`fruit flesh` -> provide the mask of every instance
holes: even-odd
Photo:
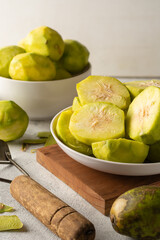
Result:
[[[119,233],[139,240],[141,239],[146,240],[150,239],[154,240],[155,239],[159,239],[160,235],[160,227],[159,229],[160,221],[160,207],[159,203],[160,195],[160,188],[155,186],[143,186],[131,190],[126,192],[116,199],[111,208],[110,214],[110,218],[112,223],[113,228]]]
[[[88,155],[92,155],[92,151],[91,147],[81,142],[80,142],[76,139],[74,137],[71,133],[69,129],[69,124],[71,116],[73,113],[73,111],[71,110],[66,110],[61,113],[58,119],[56,127],[56,131],[58,136],[68,147],[72,148],[72,149],[84,154]]]
[[[146,87],[153,86],[160,87],[160,80],[153,79],[153,80],[138,81],[134,81],[126,82],[125,84],[129,91],[131,95],[132,100],[133,99],[141,93]]]
[[[0,231],[6,231],[8,230],[19,229],[23,227],[23,225],[19,218],[15,215],[11,215],[13,216],[0,216]]]
[[[125,133],[124,124],[124,112],[116,106],[110,103],[101,102],[97,102],[95,103],[91,103],[83,105],[83,106],[75,111],[74,112],[71,117],[70,121],[69,128],[73,136],[78,140],[86,144],[90,145],[94,142],[100,141],[112,138],[116,138],[123,137]]]
[[[21,137],[24,133],[25,132],[28,125],[29,120],[28,116],[25,111],[12,101],[7,101],[4,100],[0,101],[0,139],[2,139],[4,141],[9,141],[14,140]]]
[[[61,62],[64,68],[71,73],[75,74],[81,72],[88,63],[89,53],[88,49],[82,44],[80,42],[73,40],[64,40],[65,44],[64,53],[61,59]]]
[[[48,58],[34,53],[25,53],[17,55],[12,59],[12,60],[10,64],[9,71],[11,78],[13,79],[25,81],[41,81],[52,80],[55,78],[56,72],[55,66],[53,62]]]
[[[73,99],[72,110],[75,111],[82,106],[78,97],[76,97]]]
[[[41,26],[33,30],[28,34],[26,38],[19,42],[19,45],[23,47],[27,52],[31,52],[36,53],[41,55],[50,57],[52,60],[57,61],[62,57],[64,50],[64,42],[62,38],[59,33],[54,30],[50,28],[45,26]]]
[[[143,163],[147,156],[149,148],[150,147],[140,142],[119,138],[121,139],[111,139],[99,142],[92,143],[92,147],[93,153],[94,154],[96,158],[102,159],[110,161],[120,162],[127,163]]]
[[[14,56],[17,56],[15,55],[23,53],[26,51],[20,47],[16,46],[9,46],[7,47],[1,48],[0,51],[0,76],[8,78],[10,78],[9,71],[9,67],[10,63]]]
[[[116,105],[120,108],[124,110],[127,109],[130,103],[130,95],[127,89],[120,81],[116,79],[111,77],[101,76],[90,76],[88,77],[77,84],[77,88],[78,96],[82,105],[93,102],[108,102],[112,103]]]
[[[126,122],[126,131],[128,135],[130,138],[135,140],[140,141],[146,144],[154,144],[155,142],[160,140],[160,110],[159,112],[160,106],[160,89],[156,87],[152,86],[151,86],[149,87],[148,87],[135,98],[130,105],[127,113]]]

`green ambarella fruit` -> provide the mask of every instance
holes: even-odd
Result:
[[[39,54],[45,56],[49,57],[53,60],[55,61],[59,60],[62,56],[64,51],[64,42],[60,34],[56,31],[46,26],[41,26],[31,31],[27,36],[27,37],[19,42],[19,46],[23,47],[27,52],[31,52]]]
[[[15,55],[23,53],[26,51],[20,47],[16,46],[9,46],[7,47],[1,48],[0,51],[0,76],[8,78],[10,78],[9,71],[9,67],[10,63],[14,56],[17,56]]]
[[[55,78],[56,72],[55,66],[53,62],[47,57],[43,56],[33,53],[25,53],[17,55],[12,59],[12,60],[10,64],[9,71],[9,73],[12,79],[20,80],[25,81],[43,81],[52,80]]]
[[[11,215],[13,216],[0,216],[0,231],[5,231],[10,230],[21,229],[23,227],[23,223],[20,220],[16,215]]]
[[[102,102],[94,102],[96,103],[92,103],[86,104],[79,108],[75,111],[73,113],[70,120],[69,128],[73,136],[78,140],[86,144],[90,145],[94,142],[102,141],[107,139],[124,137],[125,133],[124,120],[124,112],[116,106],[114,104]]]
[[[23,135],[27,128],[29,121],[28,115],[27,114],[22,108],[12,101],[3,100],[1,101],[0,102],[0,139],[2,139],[4,141],[9,141],[14,140],[19,138]]]
[[[77,84],[77,88],[78,96],[82,105],[87,103],[96,102],[108,102],[112,103],[116,105],[120,108],[124,110],[127,109],[130,103],[130,96],[129,92],[125,86],[118,80],[114,78],[105,76],[90,76],[88,77]]]
[[[160,80],[156,80],[152,79],[154,80],[137,81],[133,81],[127,82],[125,84],[129,91],[132,99],[133,99],[141,93],[146,87],[153,86],[160,87]]]
[[[116,199],[111,208],[110,214],[110,218],[112,223],[113,228],[119,233],[139,240],[155,240],[160,238],[160,203],[159,205],[160,197],[160,188],[155,186],[143,186],[131,190],[126,192]]]
[[[74,97],[72,106],[72,110],[75,111],[82,106],[78,97]]]
[[[64,68],[71,73],[75,74],[80,72],[86,67],[88,63],[89,53],[88,49],[82,44],[80,42],[73,40],[65,40],[65,46],[64,53],[61,59],[61,62]]]
[[[62,79],[71,78],[72,76],[68,71],[63,68],[62,64],[58,63],[60,62],[55,62],[56,72],[55,80],[58,80]]]
[[[158,141],[160,140],[160,89],[156,87],[152,86],[148,87],[139,94],[132,102],[129,107],[126,118],[126,131],[128,135],[130,138],[135,140],[140,141],[146,144],[153,144]]]
[[[57,121],[56,130],[58,136],[66,145],[74,150],[87,155],[92,155],[92,151],[91,147],[81,142],[74,138],[74,137],[71,133],[69,129],[69,125],[71,116],[72,116],[73,112],[72,110],[67,110],[63,112],[62,112],[59,117]]]
[[[143,163],[147,156],[149,150],[149,146],[146,145],[140,142],[135,141],[126,139],[118,138],[120,139],[109,139],[104,141],[92,143],[92,148],[94,156],[97,158],[110,161],[128,163]]]
[[[146,162],[154,162],[152,163],[156,162],[160,162],[160,141],[159,141],[155,143],[151,145],[150,144],[149,152],[146,160],[148,161]]]

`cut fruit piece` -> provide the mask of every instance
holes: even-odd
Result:
[[[124,123],[124,112],[116,106],[114,104],[102,102],[95,102],[97,103],[92,103],[86,104],[84,105],[73,113],[70,120],[69,128],[74,137],[78,140],[89,145],[94,142],[100,141],[112,138],[115,138],[124,137],[125,132]]]
[[[95,156],[97,158],[110,161],[128,163],[143,163],[147,156],[149,150],[149,146],[146,145],[140,142],[135,141],[126,139],[119,138],[121,139],[110,139],[105,141],[97,142],[93,143],[92,146],[93,153]]]
[[[0,216],[0,231],[4,231],[17,229],[21,229],[23,227],[23,223],[20,220],[16,215],[11,215],[13,216]]]
[[[137,81],[133,81],[127,82],[125,84],[129,91],[132,99],[133,99],[141,93],[146,87],[152,86],[159,87],[160,89],[160,80],[156,80],[152,79],[154,80]]]
[[[160,162],[160,141],[159,141],[154,144],[150,145],[149,153],[148,154],[147,158],[147,162],[154,162],[152,163],[156,162]]]
[[[72,110],[67,110],[63,112],[62,112],[59,117],[57,123],[56,127],[56,131],[58,136],[68,147],[72,148],[72,149],[84,154],[88,155],[92,155],[92,151],[91,147],[81,142],[80,142],[76,139],[74,137],[71,133],[69,129],[69,124],[72,113],[73,113]]]
[[[123,85],[120,81],[116,79],[111,77],[101,76],[90,76],[88,77],[77,84],[77,88],[78,96],[82,105],[93,102],[108,102],[112,103],[116,105],[120,108],[123,109],[127,109],[130,103],[130,95],[128,90],[125,85]]]
[[[76,97],[73,99],[72,110],[75,111],[81,107],[82,106],[78,97]]]
[[[136,97],[130,105],[127,113],[126,122],[126,131],[128,136],[132,139],[139,141],[141,141],[146,144],[153,144],[158,141],[160,140],[160,89],[156,87],[152,86],[148,87]]]

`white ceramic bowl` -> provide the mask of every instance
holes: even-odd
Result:
[[[76,90],[76,84],[90,75],[91,75],[91,65],[83,72],[79,75],[67,79],[48,81],[23,81],[10,79],[8,78],[0,77],[0,100],[12,100],[24,109],[27,113],[30,119],[33,120],[51,119],[54,115],[62,109],[72,104],[73,98],[77,95]]]
[[[86,166],[100,171],[118,175],[137,176],[144,176],[151,175],[160,174],[160,163],[153,163],[135,164],[125,163],[113,162],[99,159],[85,155],[73,150],[67,146],[57,137],[56,130],[56,125],[58,117],[60,113],[69,108],[66,108],[57,114],[52,120],[50,125],[50,129],[52,134],[60,148],[68,155],[75,160],[80,163]]]

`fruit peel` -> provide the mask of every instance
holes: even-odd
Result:
[[[13,216],[0,216],[0,231],[5,231],[12,230],[21,229],[23,227],[23,223],[20,220],[16,215],[11,215]]]

